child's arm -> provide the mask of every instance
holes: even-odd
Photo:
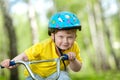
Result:
[[[76,59],[72,61],[70,61],[70,67],[73,71],[77,72],[80,71],[81,67],[82,67],[82,63]]]
[[[15,61],[19,60],[28,61],[28,58],[25,53],[21,53],[21,54],[12,59],[13,60]],[[14,68],[16,67],[14,66],[8,66],[10,65],[10,61],[12,60],[9,59],[7,59],[1,62],[1,66],[2,66],[9,69]]]
[[[70,63],[70,65],[69,65],[72,70],[76,72],[80,71],[81,67],[82,67],[82,63],[78,60],[77,59],[75,56],[76,56],[75,53],[71,52],[69,52],[68,55]]]
[[[17,61],[18,60],[28,61],[28,58],[26,54],[24,53],[22,53],[20,54],[11,60]]]

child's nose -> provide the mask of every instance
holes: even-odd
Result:
[[[65,43],[69,42],[68,41],[67,37],[66,39],[65,37],[63,41],[65,42],[63,43]]]

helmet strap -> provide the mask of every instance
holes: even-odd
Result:
[[[57,46],[55,43],[57,53],[59,56],[63,56],[63,54],[62,49],[61,49],[58,47]],[[62,61],[64,65],[64,70],[67,71],[66,66],[66,65],[63,59],[62,60]],[[55,42],[55,34],[54,36],[54,44]]]

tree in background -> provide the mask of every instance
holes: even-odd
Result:
[[[7,33],[9,41],[9,51],[8,55],[10,59],[14,58],[17,54],[17,45],[16,36],[14,28],[12,21],[12,18],[10,16],[8,10],[9,12],[8,8],[7,1],[3,0],[0,0],[0,5],[3,17],[4,23],[3,25]],[[10,71],[10,79],[8,80],[19,80],[18,75],[18,69],[16,68],[11,70]]]

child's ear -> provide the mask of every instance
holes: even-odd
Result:
[[[54,35],[55,37],[54,33],[51,33],[51,37],[54,41]]]

